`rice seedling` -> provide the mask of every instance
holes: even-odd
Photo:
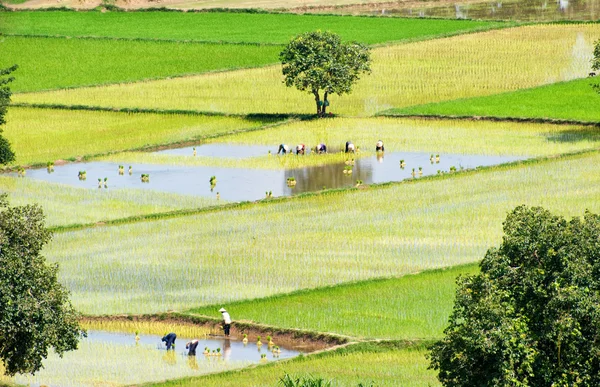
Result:
[[[8,193],[11,205],[22,205],[36,203],[42,207],[46,216],[46,225],[51,226],[58,226],[93,223],[137,215],[166,212],[184,208],[196,208],[215,205],[214,199],[209,198],[195,197],[135,189],[111,190],[103,192],[47,182],[43,184],[29,179],[19,179],[7,176],[0,176],[0,191]]]
[[[185,217],[58,233],[45,251],[47,258],[61,265],[60,278],[71,291],[74,304],[85,313],[153,312],[266,296],[301,289],[384,276],[397,275],[480,260],[487,248],[499,243],[502,222],[507,212],[519,204],[540,205],[565,216],[582,215],[585,209],[600,213],[599,191],[600,177],[596,169],[600,155],[595,153],[522,165],[495,168],[477,172],[365,190],[340,191],[282,201],[256,204]],[[75,258],[86,255],[86,261]],[[361,219],[353,223],[347,219]]]
[[[163,336],[165,332],[176,332],[178,337],[189,338],[204,338],[215,331],[204,327],[188,323],[169,321],[146,321],[142,320],[134,321],[126,319],[84,319],[80,323],[82,328],[87,330],[102,331],[121,333],[131,333],[133,338],[140,335],[148,335]]]
[[[11,34],[19,34],[137,38],[181,40],[194,40],[220,42],[234,42],[284,44],[293,36],[303,32],[321,29],[338,33],[345,40],[355,40],[369,44],[379,43],[447,34],[500,26],[505,23],[461,20],[433,20],[347,17],[279,14],[217,13],[114,12],[104,14],[97,12],[74,13],[56,12],[16,12],[0,14],[0,33]],[[209,5],[214,7],[217,2],[211,1]],[[221,6],[231,6],[223,1]]]
[[[373,50],[373,72],[359,81],[351,95],[330,97],[332,113],[348,115],[369,115],[395,107],[402,107],[462,98],[488,95],[582,77],[588,75],[593,42],[600,33],[600,24],[570,24],[566,25],[539,25],[505,29],[382,48]],[[17,95],[13,98],[15,102],[78,104],[115,107],[136,107],[201,110],[234,113],[312,113],[314,107],[311,96],[283,86],[280,65],[263,68],[131,84]]]
[[[427,369],[428,363],[425,357],[426,351],[424,346],[406,347],[401,344],[391,343],[362,343],[312,356],[300,357],[284,362],[272,362],[267,365],[238,371],[177,380],[173,380],[155,384],[153,386],[169,387],[206,386],[224,386],[271,387],[277,385],[279,379],[287,373],[293,376],[305,376],[310,375],[328,380],[332,379],[335,386],[357,386],[359,382],[366,383],[372,382],[377,386],[439,386],[434,372]]]
[[[261,66],[276,63],[281,47],[275,46],[207,44],[179,42],[133,41],[86,39],[75,39],[4,36],[1,45],[3,54],[0,60],[0,69],[18,62],[19,68],[14,74],[15,79],[10,88],[15,92],[25,92],[72,87],[86,86],[161,78],[178,75],[204,73],[210,71],[236,69]],[[69,64],[64,61],[68,56]]]
[[[502,117],[566,120],[589,122],[600,122],[600,114],[596,108],[600,100],[600,96],[592,89],[591,84],[599,83],[594,78],[581,79],[496,95],[445,102],[390,110],[389,115],[424,115]],[[565,138],[566,143],[570,140]]]
[[[213,136],[247,128],[257,128],[274,121],[267,119],[263,120],[231,117],[218,117],[171,114],[125,113],[87,111],[75,111],[11,107],[8,111],[3,135],[10,141],[17,156],[16,164],[45,164],[48,160],[71,159],[78,157],[124,150],[148,146],[182,142]]]
[[[234,302],[225,306],[237,319],[248,320],[270,325],[287,328],[298,328],[316,331],[336,333],[360,338],[413,339],[430,339],[440,337],[447,323],[453,304],[456,276],[472,274],[478,271],[477,265],[466,265],[443,270],[434,270],[392,279],[366,281],[310,290],[306,290],[247,301]],[[217,308],[213,305],[190,310],[189,313],[218,317]]]
[[[136,342],[131,331],[131,340],[115,339],[105,341],[100,338],[88,338],[81,341],[76,351],[66,353],[62,358],[51,352],[44,362],[44,368],[34,375],[18,375],[10,381],[22,385],[56,385],[68,387],[117,386],[138,383],[163,381],[167,378],[194,376],[245,367],[252,363],[251,361],[206,361],[202,358],[194,357],[190,358],[181,351],[178,344],[175,350],[167,351],[156,349],[160,341],[160,336],[154,337],[156,341],[152,343],[144,342],[144,335],[140,342]],[[103,334],[103,337],[110,338],[116,336]]]

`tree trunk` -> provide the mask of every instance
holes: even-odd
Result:
[[[318,92],[317,90],[313,90],[313,94],[315,95],[315,100],[317,112],[317,116],[319,116],[321,111],[320,101],[320,97]]]
[[[322,107],[321,116],[323,116],[323,118],[326,114],[326,110],[328,103],[328,98],[327,100],[328,94],[328,92],[325,92],[324,95],[324,99]]]

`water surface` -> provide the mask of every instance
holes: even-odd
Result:
[[[54,173],[49,173],[44,169],[31,170],[27,172],[27,178],[64,184],[91,189],[105,190],[131,188],[147,189],[180,194],[216,197],[218,191],[220,199],[231,201],[249,201],[264,198],[266,192],[271,192],[273,196],[290,196],[296,194],[321,190],[325,188],[338,188],[356,185],[359,179],[365,184],[399,181],[413,178],[412,170],[415,169],[416,177],[434,175],[443,171],[448,172],[453,166],[456,170],[494,165],[522,159],[524,157],[441,154],[438,162],[430,160],[431,153],[417,152],[387,152],[382,154],[356,159],[350,175],[343,172],[348,166],[343,163],[286,170],[267,170],[248,168],[225,168],[221,167],[154,165],[149,164],[133,165],[133,174],[129,176],[126,165],[124,176],[118,174],[119,163],[102,162],[75,163],[55,167]],[[77,178],[79,170],[85,170],[88,178],[84,181]],[[103,179],[108,176],[107,189],[103,184],[98,188],[98,178]],[[286,180],[293,176],[297,182],[294,187],[289,187]],[[150,178],[148,184],[141,181],[140,174],[149,174]],[[209,181],[211,176],[216,176],[217,184],[212,190]],[[400,160],[405,160],[405,168],[400,168]],[[418,175],[419,167],[422,167],[422,174]],[[304,157],[294,155],[281,157]]]
[[[177,338],[176,343],[176,350],[166,351],[160,336],[148,335],[141,335],[139,342],[135,342],[134,335],[99,331],[88,331],[88,337],[81,340],[78,350],[65,353],[62,359],[52,353],[43,363],[45,368],[34,375],[20,375],[14,378],[14,382],[34,386],[46,385],[52,387],[97,386],[111,386],[138,383],[205,374],[211,372],[220,372],[225,370],[243,367],[261,362],[261,354],[266,354],[266,362],[298,356],[299,352],[291,349],[281,348],[281,353],[275,356],[265,344],[258,348],[253,342],[246,345],[239,341],[220,339],[208,339],[200,340],[196,356],[188,357],[184,347],[190,338]],[[222,356],[206,356],[201,354],[206,346],[212,350],[221,349]]]

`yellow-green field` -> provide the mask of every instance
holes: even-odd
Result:
[[[586,155],[405,183],[381,188],[317,195],[278,202],[267,202],[184,217],[57,233],[45,253],[49,259],[61,265],[60,277],[72,292],[75,305],[84,313],[135,313],[186,309],[193,305],[212,304],[367,278],[396,275],[480,260],[487,248],[499,243],[502,222],[507,212],[519,204],[540,205],[564,216],[582,215],[585,210],[600,212],[600,174],[596,173],[600,154],[596,152]]]
[[[172,114],[126,113],[99,111],[76,111],[53,109],[43,109],[12,107],[8,112],[4,134],[11,143],[17,155],[16,164],[26,165],[93,155],[126,150],[149,146],[189,141],[259,127],[274,121],[267,119],[263,120],[228,117]]]
[[[158,192],[149,190],[128,189],[122,190],[101,190],[85,188],[76,188],[71,186],[8,176],[0,176],[0,191],[9,194],[10,205],[24,205],[34,203],[39,204],[44,211],[48,226],[62,226],[76,224],[85,224],[146,214],[151,214],[174,211],[184,208],[199,208],[218,204],[215,199],[206,197],[189,196]]]
[[[386,109],[468,97],[487,95],[586,76],[589,71],[593,41],[600,35],[600,24],[573,24],[569,25],[541,25],[513,28],[375,49],[373,53],[373,73],[362,78],[349,96],[332,96],[330,111],[337,114],[352,115],[369,115]],[[31,103],[104,106],[111,107],[134,107],[196,110],[235,113],[312,113],[314,109],[312,96],[283,86],[280,65],[256,69],[244,70],[182,78],[99,87],[14,95],[14,101]]]

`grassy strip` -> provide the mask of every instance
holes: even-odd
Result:
[[[289,14],[192,12],[186,13],[174,12],[35,12],[0,12],[0,33],[75,36],[115,37],[126,38],[144,38],[222,42],[265,43],[286,44],[291,37],[303,32],[320,29],[339,33],[344,40],[355,40],[369,44],[373,44],[468,31],[473,29],[496,28],[506,24],[476,21],[454,20],[435,20],[324,16]]]
[[[196,209],[216,205],[217,201],[212,198],[186,196],[145,190],[101,190],[86,188],[76,188],[71,186],[0,175],[0,192],[8,193],[11,205],[22,205],[36,203],[42,207],[46,216],[46,224],[53,229],[58,229],[62,226],[77,223],[90,224],[128,217],[138,216],[142,214],[154,214],[174,211],[183,208],[192,208]]]
[[[260,128],[276,121],[268,117],[252,117],[246,118],[196,115],[140,113],[125,113],[105,111],[75,111],[13,107],[8,110],[7,121],[4,134],[11,143],[17,155],[16,164],[27,165],[43,164],[60,159],[73,159],[80,157],[134,149],[143,149],[160,145],[192,141],[244,130]]]
[[[47,257],[61,265],[61,279],[71,291],[74,304],[85,313],[143,313],[228,302],[302,289],[385,276],[397,276],[422,270],[478,261],[489,247],[498,243],[501,236],[501,224],[507,212],[519,204],[540,205],[565,216],[581,215],[587,209],[598,213],[600,177],[596,170],[600,154],[594,152],[544,162],[534,161],[447,176],[385,186],[379,189],[347,190],[308,195],[297,198],[239,204],[226,210],[205,210],[197,215],[169,218],[166,214],[161,221],[129,223],[114,226],[57,233],[45,252]],[[83,262],[76,257],[89,257]]]
[[[523,120],[554,120],[566,122],[580,122],[600,124],[600,113],[597,108],[600,98],[590,85],[599,83],[595,78],[586,78],[534,88],[496,95],[474,98],[389,110],[383,113],[391,115],[440,115],[457,117],[478,116],[494,119],[509,118]],[[596,138],[600,138],[600,134],[597,134]]]
[[[15,92],[26,92],[80,86],[85,86],[163,78],[174,75],[197,74],[215,70],[249,68],[275,63],[281,47],[271,46],[231,45],[173,42],[82,39],[44,38],[5,36],[0,44],[3,54],[0,60],[0,68],[19,63],[19,68],[14,74],[15,79],[10,88]]]
[[[600,32],[599,24],[540,25],[506,29],[383,48],[373,49],[373,72],[359,81],[350,96],[332,96],[330,110],[336,114],[370,115],[387,109],[462,98],[494,94],[588,75],[593,40]],[[132,84],[15,95],[13,101],[23,103],[106,106],[116,108],[131,107],[194,110],[235,113],[313,113],[315,101],[306,94],[282,85],[280,65],[264,68]]]
[[[315,376],[333,380],[336,386],[356,386],[359,382],[367,383],[371,382],[377,386],[426,386],[439,385],[435,377],[435,372],[426,369],[428,364],[425,357],[427,343],[416,344],[404,342],[382,342],[380,343],[360,343],[313,355],[303,356],[287,361],[281,361],[235,371],[228,371],[223,373],[168,381],[162,383],[144,384],[144,386],[238,386],[271,387],[277,385],[279,379],[286,373],[296,376],[305,376],[309,374]]]
[[[473,264],[446,269],[434,270],[398,278],[370,280],[310,290],[301,290],[296,292],[247,301],[240,301],[223,305],[215,305],[192,309],[190,313],[219,317],[218,308],[225,307],[238,320],[248,320],[285,327],[302,327],[306,329],[324,332],[332,332],[360,338],[386,338],[401,339],[434,338],[440,337],[452,309],[455,289],[455,280],[458,275],[473,274],[478,270],[477,265]]]

